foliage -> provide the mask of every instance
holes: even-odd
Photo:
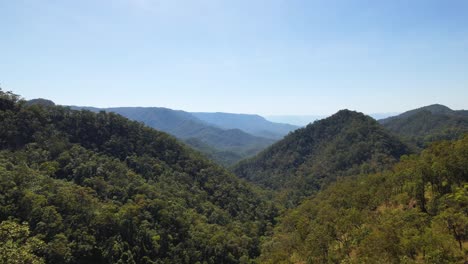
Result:
[[[184,140],[184,144],[185,143],[194,149],[204,154],[208,158],[225,167],[228,167],[243,159],[246,156],[251,156],[252,154],[257,152],[257,150],[252,153],[238,153],[235,151],[226,151],[218,150],[212,147],[207,144],[196,138],[191,138]],[[258,152],[264,147],[259,146]]]
[[[298,208],[290,210],[281,220],[272,237],[263,242],[261,262],[266,263],[464,263],[468,257],[468,134],[460,141],[435,143],[419,155],[406,156],[390,170],[375,174],[369,174],[341,179],[313,197],[303,202]]]
[[[13,236],[7,249],[2,248],[2,257],[14,254],[31,258],[31,263],[44,261],[48,263],[248,263],[259,254],[259,239],[268,229],[276,214],[276,209],[265,197],[263,193],[187,148],[172,137],[112,113],[83,111],[75,111],[68,108],[50,105],[34,104],[28,105],[15,94],[0,92],[0,222],[9,228],[25,230],[28,226],[32,241],[25,236]],[[42,245],[39,251],[32,247],[32,242]],[[25,223],[19,227],[11,223]]]
[[[239,129],[224,129],[201,120],[192,114],[184,111],[153,107],[119,107],[117,108],[106,108],[102,109],[94,108],[84,108],[96,112],[103,111],[116,113],[135,121],[142,122],[148,126],[170,134],[186,142],[186,143],[220,164],[230,166],[242,159],[256,154],[270,145],[276,140],[252,135]],[[209,147],[200,147],[200,143]],[[78,106],[73,108],[80,109]]]
[[[451,110],[450,108],[440,105],[431,105],[406,112],[398,116],[388,118],[379,121],[385,128],[399,136],[407,142],[412,143],[421,148],[426,147],[429,143],[442,140],[452,140],[461,138],[464,134],[468,132],[468,112],[463,110],[457,111]]]
[[[41,100],[28,104],[16,94],[0,91],[0,263],[7,263],[234,263],[462,263],[467,260],[468,220],[468,135],[460,141],[435,143],[418,155],[404,156],[394,165],[401,155],[409,152],[408,147],[389,134],[374,120],[361,114],[346,110],[294,132],[256,157],[237,165],[234,171],[245,178],[275,191],[265,191],[246,182],[206,159],[168,135],[127,119],[115,113],[76,111]],[[300,204],[279,218],[275,200],[284,201],[290,207]],[[195,140],[200,148],[208,148]]]
[[[0,244],[0,262],[6,264],[39,264],[44,263],[44,259],[38,256],[34,253],[42,251],[45,243],[37,237],[30,237],[29,226],[19,224],[13,221],[4,221],[0,223]]]
[[[241,177],[261,185],[281,192],[282,200],[286,201],[288,206],[294,206],[301,200],[338,178],[362,172],[366,173],[378,171],[397,161],[402,154],[408,153],[408,148],[396,138],[388,134],[375,120],[360,113],[347,110],[343,110],[330,117],[316,122],[293,132],[280,141],[250,160],[243,161],[234,168],[234,172]]]

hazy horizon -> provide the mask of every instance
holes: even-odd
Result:
[[[202,1],[174,0],[42,1],[1,1],[0,31],[0,48],[2,56],[0,84],[4,90],[11,90],[29,99],[43,97],[63,105],[76,105],[102,107],[133,106],[155,106],[194,112],[221,112],[259,114],[263,116],[278,115],[328,115],[345,108],[367,113],[401,112],[427,105],[438,103],[456,109],[468,109],[468,27],[461,26],[468,24],[468,2],[464,1],[335,1],[276,0]]]
[[[394,112],[369,112],[361,111],[360,109],[344,108],[337,109],[332,112],[319,114],[314,113],[306,114],[265,114],[254,112],[228,112],[215,110],[213,111],[192,111],[184,109],[174,108],[164,106],[152,105],[147,106],[137,105],[100,106],[92,105],[63,104],[52,100],[49,98],[40,97],[34,98],[27,98],[19,94],[25,100],[41,99],[50,100],[55,104],[64,106],[105,109],[108,108],[139,108],[137,107],[146,108],[166,108],[171,110],[188,112],[191,113],[225,113],[229,114],[252,115],[258,115],[271,122],[286,123],[298,126],[302,126],[314,121],[328,117],[338,112],[338,111],[347,109],[352,111],[361,112],[372,117],[377,120],[392,116],[396,116],[404,112],[431,105],[438,104],[440,103],[436,103],[425,105],[416,106],[410,109],[405,109],[404,111]],[[448,105],[444,105],[453,110],[467,110],[465,109],[459,109],[453,108]],[[5,91],[10,91],[17,94],[17,92],[2,88]]]

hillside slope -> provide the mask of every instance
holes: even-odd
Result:
[[[341,110],[333,116],[313,123],[304,128],[296,130],[255,157],[241,162],[234,169],[236,175],[263,186],[277,190],[290,190],[300,197],[307,196],[319,189],[324,185],[335,180],[337,177],[379,170],[398,160],[400,156],[408,152],[408,148],[396,138],[390,135],[373,119],[360,113],[347,110]]]
[[[405,112],[400,115],[379,120],[379,122],[387,129],[405,140],[414,144],[422,148],[431,142],[441,140],[459,139],[464,133],[468,132],[468,111],[462,110],[455,111],[445,106],[437,104],[434,104]]]
[[[75,109],[87,109],[95,112],[104,111],[117,113],[132,120],[138,121],[142,122],[151,127],[170,134],[184,141],[196,149],[206,154],[214,160],[224,165],[231,165],[243,158],[254,155],[268,146],[275,142],[275,140],[251,135],[239,129],[222,129],[199,119],[190,113],[184,111],[155,107],[129,107],[107,108],[79,107],[75,107]],[[207,148],[199,148],[200,144],[190,144],[194,142],[199,142],[210,147],[213,151],[206,152]],[[220,156],[215,153],[222,153]]]
[[[270,239],[265,240],[262,249],[261,263],[465,263],[468,259],[468,175],[468,134],[462,140],[454,142],[441,142],[433,145],[419,155],[406,156],[390,170],[382,173],[350,177],[337,182],[315,196],[303,202],[299,207],[289,211],[281,220]]]
[[[0,90],[0,238],[8,244],[0,244],[0,258],[31,259],[30,263],[106,263],[245,263],[259,254],[259,238],[276,214],[276,209],[253,187],[179,143],[175,138],[113,113],[82,111],[76,111],[56,106],[28,105],[17,96]]]

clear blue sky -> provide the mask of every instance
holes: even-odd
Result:
[[[49,98],[60,104],[103,106],[160,106],[191,111],[217,111],[268,114],[330,114],[344,107],[368,113],[381,112],[398,112],[433,103],[441,103],[456,109],[468,108],[468,0],[371,0],[365,1],[263,0],[44,0],[0,0],[0,83],[4,90],[11,90],[29,99],[38,97]]]

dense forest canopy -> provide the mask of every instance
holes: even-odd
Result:
[[[282,192],[287,202],[295,205],[303,199],[339,177],[361,173],[375,172],[387,167],[398,160],[400,156],[409,152],[408,147],[396,138],[392,136],[372,118],[360,113],[347,110],[343,110],[330,117],[313,123],[304,128],[296,130],[280,141],[253,158],[241,162],[234,168],[234,172],[241,177],[265,187]]]
[[[83,111],[76,111],[57,106],[29,105],[12,93],[0,92],[0,234],[7,242],[0,250],[5,263],[34,263],[247,263],[259,254],[259,237],[271,227],[277,210],[258,190],[179,143],[172,137],[112,113]],[[12,254],[19,259],[25,254],[23,262],[14,262]]]
[[[222,127],[212,123],[206,122],[193,113],[165,108],[159,107],[124,107],[108,108],[80,107],[72,106],[71,108],[77,110],[89,110],[95,112],[103,111],[116,113],[132,120],[142,122],[148,126],[153,128],[170,134],[183,141],[209,158],[226,167],[230,166],[244,158],[252,156],[274,143],[277,139],[269,138],[248,133],[236,127]],[[273,123],[265,121],[266,122],[261,126],[267,129],[273,129],[269,126]],[[233,115],[240,119],[246,119],[241,115]],[[277,124],[272,127],[276,128]],[[285,130],[283,135],[287,133]]]
[[[435,263],[465,263],[468,259],[468,134],[462,140],[451,142],[441,142],[433,145],[419,155],[404,156],[401,161],[390,170],[375,174],[369,174],[341,179],[317,195],[305,201],[298,207],[289,211],[281,220],[280,224],[275,228],[273,237],[263,244],[261,263]]]
[[[330,117],[293,132],[254,158],[241,162],[233,170],[247,182],[207,159],[169,135],[113,113],[71,110],[43,99],[27,103],[18,95],[0,90],[0,243],[0,264],[76,263],[339,263],[465,263],[468,259],[468,134],[458,141],[443,141],[434,143],[418,154],[411,154],[413,150],[371,118],[360,113],[343,110]],[[217,154],[202,142],[194,141],[198,145]]]
[[[460,139],[466,133],[468,133],[468,111],[464,110],[454,110],[442,105],[435,104],[408,111],[397,116],[386,118],[379,121],[386,129],[399,136],[408,143],[413,144],[422,149],[432,142],[442,140],[449,140]]]

